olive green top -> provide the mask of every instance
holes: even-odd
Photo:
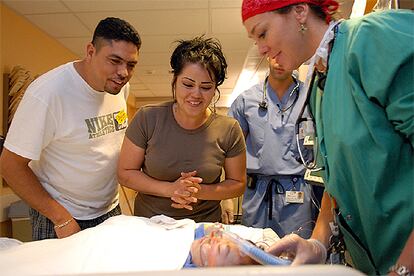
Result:
[[[147,175],[159,180],[173,182],[179,178],[181,172],[197,171],[197,175],[203,179],[203,184],[212,184],[220,182],[220,178],[225,159],[234,157],[245,152],[245,143],[242,131],[236,120],[232,118],[212,113],[205,123],[197,129],[189,130],[182,128],[176,121],[173,115],[172,107],[173,101],[159,104],[142,107],[137,113],[127,129],[126,136],[135,144],[145,150],[145,158],[142,169]],[[164,214],[174,218],[190,218],[196,221],[208,221],[213,222],[221,220],[220,201],[200,200],[193,206],[193,211],[171,208],[171,198],[161,197],[139,193],[135,202],[135,215],[150,217],[157,214]]]

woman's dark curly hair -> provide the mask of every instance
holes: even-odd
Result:
[[[200,64],[208,71],[209,75],[216,85],[216,89],[218,90],[218,86],[222,84],[226,78],[227,68],[227,63],[223,53],[221,45],[218,40],[211,38],[205,38],[203,35],[189,40],[182,40],[176,41],[178,44],[171,56],[170,63],[173,75],[172,85],[173,93],[174,95],[177,77],[182,71],[187,64]]]

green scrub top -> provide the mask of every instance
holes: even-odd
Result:
[[[414,206],[414,156],[413,152],[414,132],[414,45],[414,15],[413,11],[395,11],[376,12],[358,19],[348,20],[341,23],[329,58],[329,70],[321,104],[320,116],[315,116],[317,120],[317,129],[321,153],[325,168],[324,175],[326,189],[337,201],[341,214],[340,218],[347,248],[351,255],[356,268],[368,274],[386,274],[389,267],[396,262],[413,228]]]

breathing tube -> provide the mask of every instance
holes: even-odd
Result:
[[[223,237],[232,242],[238,247],[240,251],[251,258],[258,263],[262,265],[281,265],[285,266],[291,264],[291,260],[278,257],[266,252],[260,248],[256,246],[247,240],[240,237],[236,234],[224,229],[222,225],[218,224],[213,225],[215,226],[210,226],[209,232],[215,235]]]

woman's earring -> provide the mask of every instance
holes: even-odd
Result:
[[[301,24],[300,27],[299,31],[304,35],[307,30],[307,27],[303,24]]]
[[[172,89],[173,98],[173,102],[176,103],[177,101],[176,97],[175,88]]]
[[[217,87],[215,93],[215,94],[212,100],[212,102],[210,102],[210,107],[212,103],[213,106],[213,112],[215,115],[216,111],[216,104],[219,100],[220,98],[220,91]]]

